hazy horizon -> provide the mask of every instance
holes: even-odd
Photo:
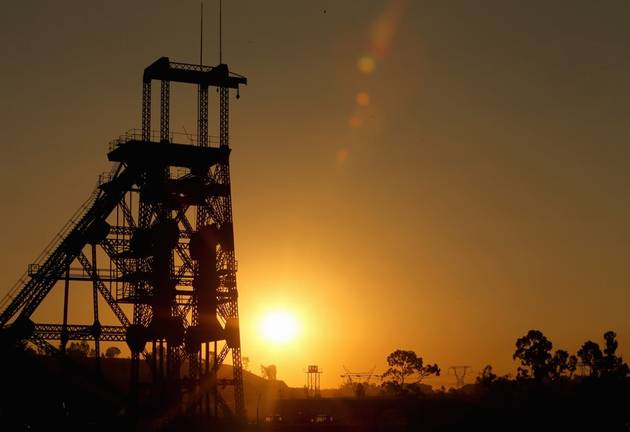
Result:
[[[325,0],[316,2],[225,0],[224,5],[224,61],[250,81],[231,105],[231,165],[242,345],[254,373],[261,364],[277,364],[278,378],[295,387],[303,386],[305,365],[318,364],[323,370],[322,387],[338,387],[343,364],[352,370],[384,370],[386,356],[396,348],[411,349],[446,371],[450,365],[471,364],[475,375],[488,363],[501,374],[515,372],[514,341],[532,328],[542,330],[556,347],[574,352],[589,338],[601,344],[606,329],[618,332],[621,352],[630,357],[629,281],[630,232],[629,157],[630,3],[622,1],[485,2],[483,7],[464,1],[366,0],[358,4]],[[141,77],[143,68],[161,56],[193,64],[199,60],[199,1],[95,4],[75,1],[53,3],[26,1],[7,4],[0,18],[0,36],[3,102],[0,113],[4,141],[0,188],[5,204],[1,219],[5,241],[0,262],[0,297],[6,292],[91,192],[100,173],[108,170],[107,143],[128,129],[140,127]],[[261,320],[269,310],[286,310],[295,316],[298,328],[294,341],[274,346],[261,337]],[[195,93],[174,86],[171,126],[177,132],[196,130]],[[215,2],[205,1],[204,64],[218,64]],[[54,294],[36,315],[43,320],[61,322]],[[89,311],[73,310],[71,320],[89,323]]]

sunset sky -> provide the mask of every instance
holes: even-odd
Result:
[[[294,386],[303,386],[305,365],[320,364],[323,387],[339,386],[342,369],[384,371],[386,355],[397,348],[410,349],[445,369],[454,364],[472,365],[474,375],[489,362],[502,374],[516,370],[511,358],[515,340],[533,327],[542,330],[557,347],[575,352],[587,338],[601,342],[603,332],[613,328],[619,335],[621,353],[630,358],[630,144],[630,1],[483,1],[364,0],[360,1],[224,0],[224,61],[250,81],[231,105],[232,182],[243,353],[257,374],[261,364],[277,364],[279,378]],[[0,294],[4,294],[94,188],[98,174],[109,169],[106,154],[108,142],[128,129],[140,127],[141,77],[143,68],[162,55],[183,63],[199,61],[199,1],[7,2],[0,13],[0,121],[2,140]],[[189,87],[173,87],[171,124],[174,132],[195,131],[195,92]],[[216,1],[205,1],[204,64],[218,64]],[[271,310],[291,315],[296,327],[291,340],[268,341],[263,320]],[[44,321],[61,321],[61,308],[51,300],[36,315]],[[73,312],[75,321],[89,322],[90,293],[85,291],[86,310]],[[217,134],[214,110],[210,134]]]

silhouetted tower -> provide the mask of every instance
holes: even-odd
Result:
[[[347,385],[362,384],[369,385],[371,379],[379,375],[374,373],[375,367],[366,372],[351,372],[344,364],[343,368],[345,372],[339,376],[344,380]]]
[[[464,386],[465,384],[465,377],[467,372],[470,368],[470,366],[451,366],[448,370],[452,370],[456,379],[456,387],[460,388]]]
[[[229,93],[248,83],[244,76],[230,72],[227,65],[208,66],[173,62],[164,56],[144,69],[142,95],[142,129],[130,131],[111,143],[108,157],[115,165],[111,172],[100,177],[96,190],[17,283],[1,303],[0,323],[3,338],[29,341],[52,354],[59,351],[47,341],[60,340],[61,353],[69,340],[93,340],[98,358],[100,341],[126,342],[132,354],[131,387],[142,402],[142,395],[138,386],[141,357],[148,359],[153,378],[153,394],[170,399],[185,392],[186,409],[217,415],[220,408],[225,416],[245,417],[236,279],[237,264],[235,260],[229,161]],[[170,128],[170,83],[193,84],[197,90],[197,137],[185,137],[187,144],[180,143]],[[76,325],[68,323],[69,290],[71,282],[92,284],[94,322]],[[63,318],[60,324],[36,324],[30,319],[33,313],[58,281],[64,284]],[[218,91],[218,137],[209,137],[208,103],[210,86]],[[151,131],[152,81],[160,82],[159,131]],[[100,293],[119,321],[119,325],[102,325],[99,320],[98,299]],[[233,375],[227,379],[217,379],[217,372],[231,351]],[[219,389],[231,385],[234,390],[234,405],[224,401]],[[187,376],[194,385],[181,386],[182,365],[188,363]],[[131,305],[132,317],[127,316],[124,304]]]
[[[319,369],[318,365],[308,365],[305,372],[307,377],[306,389],[308,397],[319,398],[321,394],[320,393],[320,378],[323,371]]]

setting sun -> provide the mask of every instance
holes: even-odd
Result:
[[[630,0],[480,1],[363,0],[359,1],[4,1],[0,18],[0,68],[2,72],[0,190],[0,385],[0,430],[87,430],[146,432],[368,432],[406,430],[457,432],[468,430],[630,432],[630,38]]]
[[[298,326],[294,315],[286,311],[274,311],[266,314],[262,319],[261,328],[262,335],[264,339],[270,342],[278,344],[283,344],[291,342],[295,339],[298,331]]]

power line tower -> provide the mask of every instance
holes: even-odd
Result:
[[[248,83],[246,77],[230,72],[226,64],[210,66],[172,62],[163,56],[144,70],[142,92],[142,129],[130,131],[112,142],[107,157],[115,165],[110,173],[100,177],[96,189],[0,303],[1,340],[27,340],[50,354],[63,353],[69,340],[90,340],[94,342],[97,364],[100,354],[100,341],[126,342],[131,352],[131,388],[136,400],[172,400],[175,393],[190,412],[245,418],[237,293],[229,159],[229,93]],[[170,129],[170,83],[181,83],[197,86],[197,136],[180,137]],[[68,312],[71,286],[91,285],[93,322],[85,324],[68,323]],[[59,323],[34,323],[31,316],[57,283],[64,285],[63,314]],[[218,137],[209,136],[208,105],[210,86],[218,91]],[[159,131],[151,131],[152,81],[160,81]],[[147,359],[152,375],[151,395],[142,393],[139,370],[141,358]],[[99,295],[103,298],[119,322],[112,325],[101,323],[99,316]],[[220,380],[216,373],[231,352],[233,376]],[[218,389],[233,386],[234,404],[228,404]],[[182,385],[182,370],[187,364],[189,385]],[[49,342],[60,341],[60,350]]]
[[[456,379],[456,387],[460,388],[464,386],[465,384],[465,377],[467,372],[470,368],[470,366],[451,366],[448,371],[452,370],[454,375]]]
[[[321,396],[320,387],[320,378],[323,371],[316,365],[308,365],[305,371],[307,378],[307,382],[306,387],[307,397],[314,398],[318,398]]]
[[[344,364],[342,366],[345,372],[339,376],[343,379],[345,385],[351,388],[354,393],[356,397],[361,397],[365,396],[366,391],[369,386],[370,382],[373,377],[378,377],[378,374],[374,374],[375,366],[367,372],[353,372],[348,369]]]
[[[372,378],[377,377],[379,375],[374,373],[375,367],[366,372],[353,372],[348,369],[344,364],[342,366],[345,372],[339,376],[343,379],[345,384],[352,385],[361,383],[362,384],[369,384]]]

